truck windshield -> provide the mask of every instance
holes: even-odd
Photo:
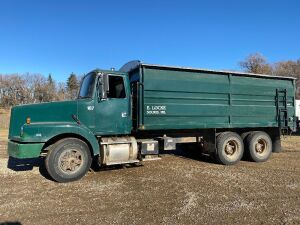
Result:
[[[78,97],[79,99],[84,98],[91,98],[93,93],[94,86],[96,74],[94,73],[88,73],[83,79],[81,83],[81,85]]]

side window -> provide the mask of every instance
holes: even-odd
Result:
[[[109,91],[107,95],[108,98],[124,98],[126,97],[124,83],[123,77],[119,76],[109,76]]]

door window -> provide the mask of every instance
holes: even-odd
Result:
[[[123,77],[119,76],[109,76],[109,90],[107,94],[107,97],[110,98],[124,98],[126,97],[125,90],[124,82]]]

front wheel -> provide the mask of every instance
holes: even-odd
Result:
[[[47,170],[49,174],[55,181],[60,182],[69,182],[73,181],[78,180],[84,176],[90,168],[92,159],[91,158],[91,154],[89,148],[86,143],[76,138],[67,138],[59,141],[51,147],[46,157],[45,164]]]
[[[221,163],[227,165],[231,165],[235,164],[239,161],[240,161],[243,155],[244,151],[244,147],[242,138],[236,133],[232,132],[226,132],[219,134],[217,137],[216,149],[216,153],[215,155],[217,160]]]

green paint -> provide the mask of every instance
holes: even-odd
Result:
[[[131,106],[130,101],[131,99],[130,86],[127,74],[113,74],[115,75],[122,76],[124,81],[126,96],[125,98],[109,98],[105,100],[98,99],[96,94],[95,97],[93,114],[94,120],[94,133],[97,135],[113,135],[120,134],[122,135],[131,133],[132,126],[131,117],[131,112],[130,108]]]
[[[213,72],[187,69],[171,68],[142,64],[140,68],[139,82],[141,82],[140,100],[139,104],[140,110],[138,127],[144,130],[181,129],[214,128],[236,128],[259,127],[278,127],[276,103],[276,88],[287,89],[288,117],[293,118],[295,114],[295,85],[293,79],[234,74]],[[294,120],[290,120],[289,125],[292,129],[295,125]],[[164,106],[165,110],[154,110],[160,106]],[[136,79],[136,74],[130,76]]]
[[[27,158],[34,158],[39,157],[41,151],[44,144],[45,143],[20,143],[9,141],[8,142],[8,152],[9,156],[16,158],[24,159]]]

